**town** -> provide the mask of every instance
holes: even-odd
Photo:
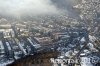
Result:
[[[88,30],[84,27],[80,29],[79,28],[83,26],[78,26],[74,28],[73,28],[76,24],[76,22],[72,24],[73,23],[71,23],[69,27],[68,23],[67,25],[58,26],[61,24],[57,23],[56,25],[51,23],[51,25],[49,24],[50,22],[43,23],[44,21],[40,23],[36,22],[24,22],[20,23],[16,22],[12,24],[7,23],[8,24],[3,24],[2,22],[4,21],[6,22],[6,20],[5,19],[1,19],[2,23],[1,21],[2,24],[0,26],[0,58],[1,64],[0,62],[1,66],[3,64],[9,64],[13,62],[18,59],[20,59],[26,56],[30,55],[34,55],[34,54],[39,52],[40,51],[48,51],[46,52],[52,51],[56,51],[61,52],[61,56],[60,57],[64,56],[67,57],[67,56],[71,57],[71,54],[70,56],[66,54],[73,52],[74,53],[78,53],[78,52],[84,45],[84,43],[88,43],[89,47],[90,47],[90,50],[90,51],[97,52],[99,51],[96,49],[91,48],[92,47],[93,47],[92,43],[89,42],[93,40],[90,39],[90,37],[94,37],[90,34],[89,34]],[[84,50],[84,53],[82,54],[91,53],[88,50]],[[72,19],[71,19],[71,22],[74,20]],[[97,48],[98,44],[97,46],[94,47]],[[70,21],[70,18],[69,19]]]
[[[98,0],[45,0],[47,1],[41,0],[25,0],[9,1],[1,0],[0,3],[0,66],[100,66],[100,19],[100,1]],[[78,62],[73,62],[76,61]]]

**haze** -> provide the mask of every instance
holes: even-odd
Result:
[[[47,14],[45,15],[49,14],[51,15],[52,14],[60,14],[64,13],[69,14],[73,16],[75,15],[73,14],[77,14],[73,11],[75,10],[70,9],[71,6],[74,1],[72,0],[0,0],[0,16],[2,16],[2,15],[7,17],[11,17],[9,16],[14,17],[20,18],[20,16],[25,16],[29,15],[27,16],[40,15],[44,15]]]

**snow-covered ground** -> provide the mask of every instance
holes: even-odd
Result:
[[[75,56],[79,52],[78,47],[80,47],[80,50],[85,45],[84,43],[87,42],[87,45],[86,48],[83,49],[80,54],[78,58],[80,58],[79,60],[82,61],[80,62],[81,66],[94,66],[95,65],[95,63],[93,63],[91,61],[94,61],[94,59],[91,60],[91,58],[93,58],[95,56],[95,60],[98,60],[99,59],[100,60],[100,56],[98,57],[98,56],[96,56],[96,54],[99,54],[97,49],[95,48],[93,43],[95,43],[95,42],[97,39],[95,36],[92,36],[90,35],[88,37],[89,38],[89,41],[87,42],[86,38],[85,37],[80,38],[80,37],[77,37],[77,39],[80,39],[80,41],[79,41],[79,46],[75,44],[71,44],[70,42],[69,44],[67,45],[67,47],[63,47],[62,48],[60,47],[58,48],[58,50],[61,50],[61,55],[58,58],[62,58],[63,59],[69,58],[69,59]],[[94,54],[93,56],[91,56],[93,52]],[[55,64],[53,66],[59,66]],[[75,45],[77,46],[77,48],[75,47]],[[68,48],[71,48],[68,50]],[[63,50],[65,48],[65,50]],[[63,66],[62,64],[61,66]],[[75,47],[75,48],[74,47]],[[74,48],[74,49],[73,48]]]
[[[38,45],[34,40],[34,44],[29,37],[28,39],[27,37],[27,39],[31,44],[33,47],[37,48],[37,49],[41,47],[39,43]]]

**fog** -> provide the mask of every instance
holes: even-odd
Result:
[[[0,0],[0,17],[1,15],[6,16],[10,16],[20,18],[20,16],[21,16],[25,15],[23,16],[31,15],[29,16],[36,15],[44,15],[47,14],[45,15],[50,14],[60,14],[64,13],[72,15],[71,14],[73,15],[73,12],[75,14],[73,10],[70,9],[71,6],[74,1],[72,0]]]
[[[19,16],[23,14],[36,14],[34,15],[41,14],[54,13],[59,13],[59,9],[58,9],[54,6],[50,0],[0,0],[0,14],[4,14],[11,15]]]

